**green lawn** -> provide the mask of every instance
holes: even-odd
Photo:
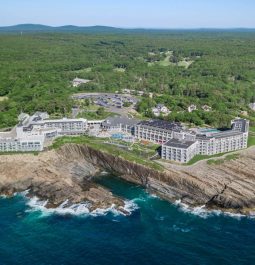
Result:
[[[90,104],[87,106],[82,106],[83,110],[86,111],[97,111],[99,108],[100,107],[94,104]]]
[[[178,66],[183,67],[187,68],[185,69],[189,68],[189,66],[194,62],[190,60],[191,61],[187,60],[188,61],[184,60],[179,62],[178,61]]]
[[[255,144],[255,135],[250,135],[248,141],[248,147],[254,146]]]
[[[148,159],[149,158],[153,156],[157,153],[157,148],[158,150],[159,146],[154,144],[144,145],[140,143],[135,143],[135,144],[131,146],[131,151],[132,151],[138,155]]]
[[[97,120],[95,119],[101,120],[106,119],[106,118],[111,116],[115,116],[117,115],[118,117],[118,114],[112,112],[108,112],[106,111],[101,114],[99,114],[95,111],[96,112],[90,111],[84,111],[80,113],[79,112],[78,118],[84,118],[90,120]]]
[[[165,67],[172,65],[176,65],[171,62],[170,63],[170,59],[173,55],[173,51],[169,51],[165,53],[166,57],[162,60],[157,62],[152,62],[148,63],[148,67],[149,66],[159,65]]]
[[[228,155],[222,159],[216,159],[218,160],[211,159],[207,161],[207,164],[210,165],[219,165],[224,163],[224,162],[238,159],[241,156],[238,154],[231,154],[229,155]]]
[[[6,100],[8,100],[8,97],[6,96],[0,96],[0,102]]]
[[[209,156],[205,155],[198,155],[196,156],[192,159],[186,164],[184,165],[192,165],[202,160],[204,160],[214,158],[221,157],[227,154],[230,154],[230,155],[229,156],[233,155],[233,156],[236,154],[231,154],[232,153],[237,151],[231,151],[233,152],[223,153],[217,154]]]
[[[170,60],[173,55],[173,52],[171,51],[165,53],[166,57],[160,61],[154,62],[150,62],[149,61],[148,66],[152,66],[157,65],[165,67],[170,66],[176,66],[176,65],[180,67],[185,67],[186,69],[195,61],[189,60],[187,59],[189,58],[184,58],[176,64],[171,62]]]
[[[255,126],[250,126],[250,130],[248,142],[248,147],[253,146],[255,145]]]
[[[255,133],[255,127],[251,126],[250,128],[250,132]]]
[[[39,151],[35,151],[23,152],[19,152],[14,151],[10,152],[0,152],[0,156],[3,155],[15,155],[20,154],[24,155],[31,154],[35,156],[39,155]]]
[[[127,70],[124,68],[115,68],[114,71],[117,72],[123,73]]]
[[[171,55],[168,55],[166,58],[158,63],[160,66],[166,66],[175,65],[171,62],[170,61]]]
[[[146,158],[143,153],[136,149],[130,150],[121,148],[117,146],[105,143],[108,139],[99,138],[87,136],[81,136],[77,137],[62,137],[55,140],[51,148],[55,149],[59,148],[65,144],[71,143],[78,144],[84,144],[96,150],[102,151],[118,157],[120,157],[128,161],[143,165],[159,171],[160,171],[164,170],[162,166],[154,162],[147,159]]]
[[[91,69],[93,68],[89,67],[87,68],[86,68],[74,71],[73,72],[78,74],[89,73],[93,70]]]

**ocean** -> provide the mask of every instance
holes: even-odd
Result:
[[[12,264],[55,265],[83,264],[90,265],[136,265],[150,264],[154,265],[175,264],[181,265],[194,264],[216,265],[225,264],[255,264],[255,219],[236,215],[224,214],[218,211],[209,212],[202,208],[191,209],[180,203],[172,204],[148,193],[140,187],[126,182],[114,176],[105,176],[97,180],[98,182],[126,200],[126,207],[130,212],[130,216],[124,216],[113,209],[106,211],[98,210],[93,213],[88,212],[85,204],[77,205],[67,209],[63,207],[56,210],[46,210],[43,203],[33,199],[27,199],[22,193],[10,198],[0,198],[0,265],[6,265]]]

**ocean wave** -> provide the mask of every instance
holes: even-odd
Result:
[[[141,197],[134,198],[132,201],[136,203],[142,202],[146,202],[148,198],[144,197],[141,196]]]
[[[159,197],[155,194],[150,194],[150,197],[153,198],[160,199],[160,197]]]
[[[181,202],[181,200],[177,200],[174,204],[177,208],[186,213],[189,213],[200,217],[204,219],[211,217],[218,216],[222,215],[234,218],[240,220],[240,219],[249,217],[250,218],[254,218],[251,216],[249,216],[237,213],[225,212],[221,210],[208,210],[205,205],[200,206],[196,207],[191,207],[188,205]]]
[[[124,212],[123,212],[117,209],[116,205],[112,204],[111,207],[104,209],[98,208],[92,211],[90,210],[91,206],[91,204],[87,202],[86,202],[75,204],[70,205],[69,201],[67,200],[64,202],[59,206],[55,208],[46,208],[48,201],[43,201],[39,199],[36,197],[31,197],[33,198],[28,198],[27,205],[31,208],[27,210],[27,212],[31,212],[40,211],[42,214],[42,216],[48,216],[53,214],[62,215],[87,216],[91,216],[95,217],[100,216],[104,216],[110,213],[114,215],[114,216],[123,215],[129,215],[139,207],[133,202],[131,201],[125,201],[125,204],[123,208]],[[125,211],[128,214],[124,214]]]
[[[164,221],[165,220],[165,216],[156,216],[155,219],[157,221]]]
[[[109,172],[105,171],[101,171],[99,175],[100,176],[104,176],[109,175]]]
[[[133,212],[139,209],[139,207],[135,202],[135,200],[128,200],[124,201],[125,203],[124,208],[123,206],[124,211],[125,211],[131,214]]]
[[[172,231],[177,232],[187,233],[191,231],[193,229],[189,228],[182,228],[176,225],[173,225],[171,229]]]
[[[6,199],[11,198],[17,196],[26,197],[26,196],[29,192],[29,190],[26,190],[22,192],[15,192],[11,195],[9,195],[1,194],[0,197],[2,199]]]
[[[26,197],[28,194],[30,190],[29,189],[21,192],[16,192],[12,195],[15,196],[19,196]]]
[[[138,197],[135,198],[131,201],[136,202],[145,202],[149,200],[160,199],[156,194],[150,194],[149,192],[145,192],[147,193],[142,194]]]

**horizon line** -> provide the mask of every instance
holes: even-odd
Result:
[[[140,26],[134,27],[118,26],[106,25],[101,25],[97,24],[91,25],[82,25],[68,24],[56,25],[52,25],[36,23],[19,23],[21,24],[6,25],[4,26],[0,25],[0,28],[4,28],[20,26],[29,25],[40,26],[44,26],[53,28],[57,28],[70,26],[79,28],[94,27],[106,27],[118,29],[137,30],[137,29],[150,30],[192,30],[211,29],[227,30],[240,29],[255,29],[255,26],[253,27],[236,26],[230,27],[213,27],[215,26],[207,27],[158,27],[144,27]]]

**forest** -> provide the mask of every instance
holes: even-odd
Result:
[[[69,116],[74,103],[70,96],[74,93],[89,91],[120,91],[124,89],[142,90],[146,92],[137,107],[138,111],[145,117],[154,117],[150,109],[159,103],[165,104],[172,112],[163,119],[187,122],[198,125],[206,124],[221,127],[227,126],[232,118],[238,116],[248,117],[255,125],[255,112],[249,109],[249,103],[255,102],[255,32],[160,32],[122,33],[107,34],[101,33],[90,34],[74,33],[56,33],[0,34],[0,128],[11,127],[17,123],[17,115],[21,112],[47,111],[51,115]],[[92,81],[77,88],[72,87],[71,82],[75,77],[84,78]],[[199,109],[191,113],[187,113],[187,107],[191,104],[196,104]],[[211,112],[206,112],[200,109],[204,105],[211,106]],[[151,91],[155,96],[151,99],[147,95]]]

